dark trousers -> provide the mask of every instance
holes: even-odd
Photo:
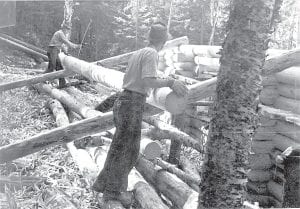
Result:
[[[53,46],[49,46],[47,51],[47,55],[49,60],[47,71],[46,69],[45,73],[48,73],[56,71],[63,70],[63,67],[58,56],[58,55],[60,51],[58,47]],[[64,87],[66,83],[65,79],[63,78],[59,78],[59,87]]]
[[[104,168],[98,176],[93,186],[93,189],[99,192],[105,193],[106,192],[119,192],[126,191],[128,184],[128,175],[138,159],[140,146],[142,120],[143,112],[146,96],[141,94],[125,90],[126,91],[121,92],[119,96],[116,100],[113,107],[114,121],[116,129],[105,163]]]

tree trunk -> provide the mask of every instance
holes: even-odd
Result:
[[[212,110],[212,117],[210,125],[210,131],[208,140],[206,144],[206,154],[203,168],[202,183],[200,186],[199,204],[199,208],[241,208],[244,200],[244,191],[241,185],[246,179],[245,175],[239,172],[240,167],[247,170],[248,166],[248,154],[250,150],[251,141],[251,137],[258,122],[257,108],[259,91],[261,88],[261,81],[260,77],[265,59],[265,53],[268,45],[269,35],[272,29],[274,20],[278,15],[278,10],[281,4],[276,0],[255,0],[251,1],[235,0],[228,22],[229,28],[224,44],[220,60],[221,64],[217,84],[217,92]]]

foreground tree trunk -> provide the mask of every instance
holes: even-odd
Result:
[[[235,0],[233,3],[233,10],[231,11],[228,24],[229,28],[223,47],[222,54],[220,60],[221,64],[217,84],[217,94],[212,109],[212,119],[210,125],[210,131],[206,149],[207,149],[203,170],[202,182],[199,197],[199,208],[242,208],[244,197],[243,183],[246,179],[246,175],[240,170],[247,169],[247,164],[248,154],[250,150],[250,138],[254,131],[257,124],[258,117],[257,113],[258,95],[261,88],[261,74],[263,65],[265,61],[265,53],[268,46],[268,42],[274,20],[277,16],[280,5],[280,0],[255,0],[251,1]]]

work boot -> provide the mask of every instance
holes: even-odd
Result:
[[[115,192],[105,191],[103,194],[103,200],[107,202],[108,201],[112,200],[116,200],[120,202],[125,208],[130,208],[133,202],[133,193],[129,191],[119,192]]]

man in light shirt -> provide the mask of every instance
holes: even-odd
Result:
[[[104,201],[114,200],[118,200],[126,207],[130,206],[132,198],[132,192],[127,192],[128,178],[128,174],[137,161],[140,147],[141,131],[142,118],[146,99],[151,89],[165,87],[170,87],[177,95],[182,96],[187,94],[187,87],[180,81],[169,78],[158,78],[158,53],[163,47],[167,39],[168,35],[166,26],[162,23],[154,23],[151,27],[149,34],[149,46],[139,50],[132,55],[128,63],[128,67],[123,80],[123,91],[116,96],[110,99],[110,103],[114,100],[113,112],[116,129],[106,160],[104,167],[92,187],[95,191],[103,193],[103,197]],[[96,109],[103,108],[107,110],[109,105],[99,105]]]
[[[59,51],[63,51],[67,54],[66,48],[62,45],[65,45],[71,48],[80,48],[80,45],[72,43],[72,42],[68,40],[67,35],[70,31],[71,28],[66,24],[64,22],[61,27],[61,30],[56,31],[52,37],[50,42],[48,46],[47,55],[49,59],[48,67],[45,73],[53,72],[55,71],[62,70],[63,68],[59,59],[58,54],[61,52]],[[60,88],[64,87],[64,86],[66,82],[64,78],[59,78],[59,86]]]

